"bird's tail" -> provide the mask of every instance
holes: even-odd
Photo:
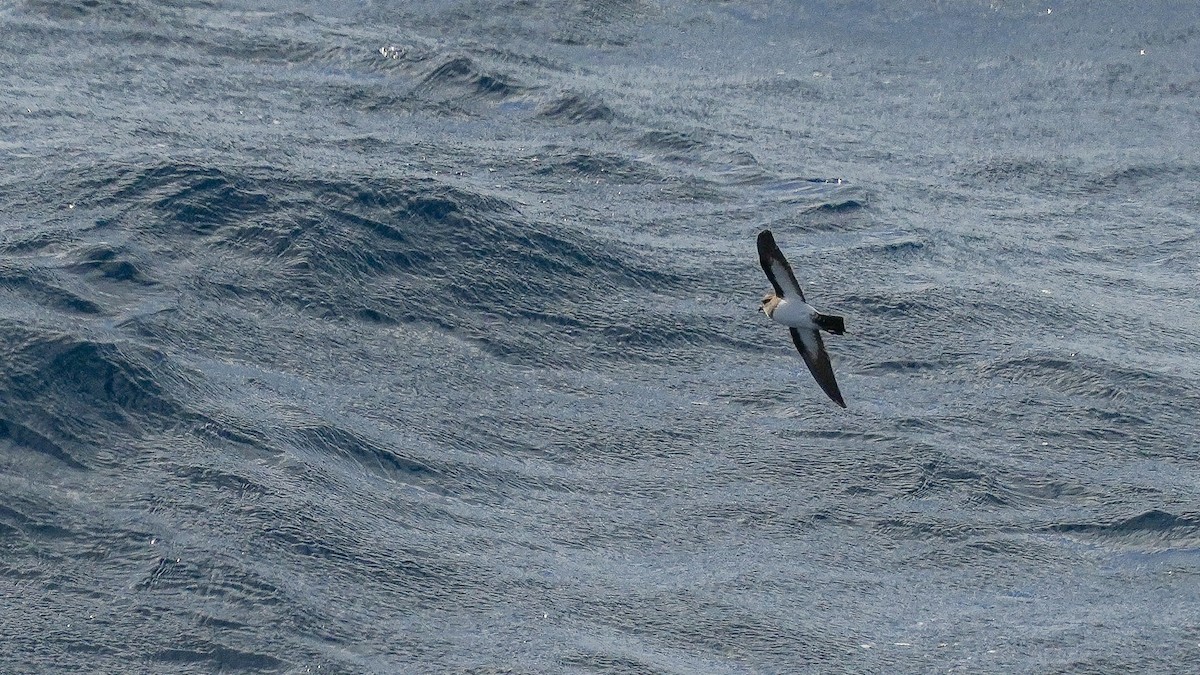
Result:
[[[845,333],[844,320],[842,316],[816,314],[815,323],[820,329],[833,334],[841,335]]]

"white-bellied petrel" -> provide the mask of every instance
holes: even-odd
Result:
[[[842,407],[846,407],[836,381],[830,360],[820,335],[820,330],[839,335],[844,334],[844,318],[839,316],[821,314],[808,304],[789,264],[778,247],[770,230],[764,230],[758,235],[757,242],[760,264],[774,288],[774,293],[766,294],[759,309],[774,321],[789,327],[792,340],[817,382],[830,399]]]

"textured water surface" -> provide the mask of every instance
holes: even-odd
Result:
[[[4,672],[511,672],[524,673],[967,672],[1179,672],[1200,660],[1200,302],[1200,12],[1185,3],[683,2],[154,3],[43,0],[0,3],[0,157],[0,631]],[[846,317],[848,335],[826,339],[849,410],[835,408],[811,379],[785,332],[754,311],[768,284],[757,264],[754,236],[770,227],[815,306]]]

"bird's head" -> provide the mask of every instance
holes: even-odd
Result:
[[[768,293],[763,296],[760,304],[759,311],[770,317],[775,308],[778,304],[778,298],[772,293]]]

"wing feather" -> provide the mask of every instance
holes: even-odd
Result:
[[[790,328],[790,334],[795,345],[815,379],[824,392],[836,403],[841,407],[847,408],[836,381],[830,360],[819,332],[815,330],[805,331],[795,328]]]
[[[761,266],[774,288],[776,295],[781,298],[798,297],[801,301],[805,300],[802,290],[795,277],[791,267],[775,242],[771,230],[764,230],[758,235],[757,245]]]

